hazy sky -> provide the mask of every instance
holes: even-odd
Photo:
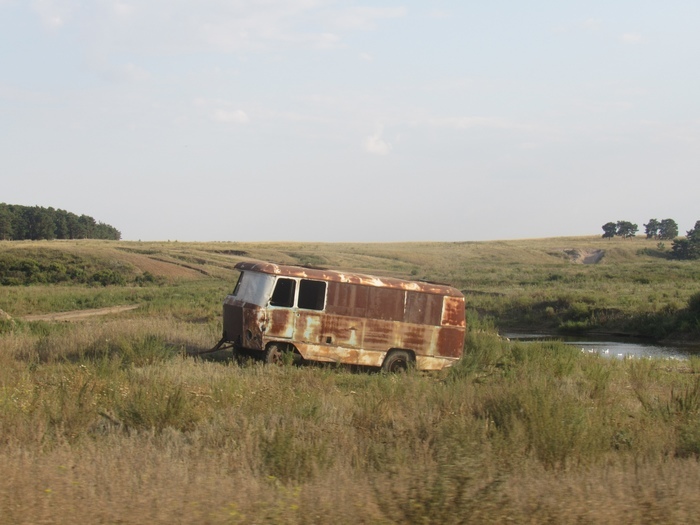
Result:
[[[261,240],[338,241],[477,240],[600,234],[606,221],[628,220],[642,225],[651,218],[675,218],[683,234],[700,218],[700,3],[696,0],[477,1],[229,0],[0,0],[0,202],[60,208],[114,225],[128,240]]]

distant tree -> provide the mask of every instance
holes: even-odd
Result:
[[[671,256],[676,259],[682,260],[686,260],[691,258],[690,253],[690,242],[686,239],[675,239],[672,244]]]
[[[604,238],[611,238],[615,236],[616,235],[617,227],[616,223],[612,222],[608,222],[602,226],[602,228],[604,232],[602,236]]]
[[[68,212],[59,209],[54,211],[54,219],[56,238],[59,239],[66,239],[70,238],[69,234],[68,223]]]
[[[67,216],[68,236],[69,239],[80,239],[86,237],[86,231],[84,227],[79,220],[78,216],[74,214],[69,212]]]
[[[689,231],[687,231],[687,237],[689,241],[694,242],[700,243],[700,220],[696,222],[694,228]]]
[[[21,206],[10,205],[8,207],[12,213],[12,239],[15,240],[29,239],[29,227]]]
[[[36,206],[30,207],[0,203],[0,240],[13,240],[66,239],[95,238],[121,240],[121,234],[115,227],[102,223],[97,223],[94,218],[86,215],[78,216],[65,210]]]
[[[685,239],[677,239],[673,241],[672,248],[672,257],[683,260],[700,258],[700,221],[696,221],[694,228],[688,231]]]
[[[665,219],[660,222],[658,233],[658,238],[664,240],[670,240],[675,239],[678,235],[678,226],[675,220],[671,219]]]
[[[36,206],[32,208],[31,215],[32,219],[30,223],[31,240],[36,240],[45,239],[50,240],[55,239],[55,226],[52,213],[48,210],[41,207]]]
[[[94,238],[101,239],[121,240],[121,232],[115,228],[102,222],[98,222],[95,228]]]
[[[658,238],[661,224],[657,219],[650,219],[649,223],[644,224],[646,237],[647,239]]]
[[[83,226],[84,230],[84,234],[85,238],[94,238],[95,229],[97,225],[95,219],[89,216],[83,214],[79,218],[79,223]]]
[[[0,204],[0,240],[8,240],[12,238],[12,214],[7,205],[3,203],[4,204]]]
[[[616,225],[616,235],[620,236],[624,238],[630,238],[635,236],[638,231],[638,225],[627,221],[618,221]]]

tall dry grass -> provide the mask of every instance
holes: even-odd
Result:
[[[395,376],[316,366],[270,368],[253,362],[240,366],[220,355],[208,360],[187,358],[186,350],[209,347],[218,335],[216,323],[189,322],[152,312],[66,325],[47,325],[30,330],[25,324],[0,336],[0,523],[504,523],[663,523],[696,522],[700,429],[697,361],[613,360],[583,354],[559,343],[509,343],[486,331],[470,331],[465,358],[445,374],[411,373]]]
[[[120,304],[140,304],[133,312],[72,323],[0,321],[0,523],[694,523],[698,504],[700,440],[700,360],[613,360],[581,353],[558,343],[512,343],[496,337],[494,327],[502,322],[569,322],[574,329],[620,315],[650,323],[672,318],[697,291],[698,265],[669,262],[645,252],[645,242],[573,238],[489,243],[415,243],[384,245],[307,245],[284,243],[3,243],[0,250],[64,249],[86,258],[123,260],[128,272],[150,271],[165,279],[146,286],[98,287],[60,285],[2,288],[0,307],[15,316]],[[242,258],[313,264],[453,283],[468,293],[470,331],[464,358],[447,373],[393,376],[318,366],[271,368],[255,363],[238,364],[221,354],[194,360],[187,352],[209,348],[219,339],[221,302],[235,276],[231,266]],[[606,249],[602,263],[593,266],[571,265],[562,250],[571,248]]]

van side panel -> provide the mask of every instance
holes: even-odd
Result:
[[[439,331],[439,333],[436,347],[439,351],[438,355],[446,357],[461,357],[463,350],[465,332],[464,328],[458,327],[442,327]]]
[[[406,296],[404,318],[403,320],[408,323],[412,323],[436,326],[440,325],[443,307],[443,296],[423,293],[407,291]]]
[[[322,319],[325,315],[317,311],[299,309],[296,313],[295,330],[294,337],[295,341],[314,344],[323,342],[323,326]]]
[[[301,343],[296,347],[302,355],[307,359],[324,362],[330,362],[379,367],[383,362],[386,355],[386,351],[359,349],[353,348],[341,347]],[[440,367],[444,367],[444,362]]]
[[[364,324],[364,319],[355,317],[326,314],[323,318],[321,331],[322,343],[330,344],[344,347],[357,348],[362,348],[364,344],[363,334],[365,333]]]
[[[293,310],[286,308],[281,308],[269,307],[267,311],[269,322],[267,327],[266,334],[269,337],[288,339],[292,339],[294,334],[295,320],[295,314]]]
[[[442,314],[441,324],[444,326],[466,327],[465,310],[465,299],[462,297],[457,297],[445,296]]]
[[[378,287],[368,287],[369,294],[367,311],[366,316],[370,319],[390,321],[403,321],[405,309],[405,296],[406,292],[404,290]]]
[[[404,324],[400,333],[400,336],[391,347],[394,348],[400,348],[413,350],[417,353],[433,354],[433,334],[437,328],[424,325],[408,324]]]
[[[366,317],[369,298],[369,287],[355,284],[334,282],[328,282],[326,313],[355,317]]]

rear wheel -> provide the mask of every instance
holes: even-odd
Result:
[[[382,371],[390,373],[403,373],[407,372],[412,362],[410,355],[407,351],[399,350],[390,353],[386,358],[382,366]]]

